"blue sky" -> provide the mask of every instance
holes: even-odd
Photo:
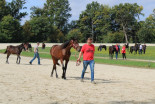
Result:
[[[145,18],[147,18],[153,11],[154,8],[155,10],[155,0],[69,0],[70,6],[72,8],[71,15],[72,13],[72,18],[71,16],[70,21],[73,20],[77,20],[79,18],[79,14],[86,9],[86,6],[87,4],[93,2],[91,1],[96,1],[104,5],[115,6],[113,5],[118,5],[120,3],[137,3],[138,5],[142,5],[143,7],[143,11],[142,11],[145,15],[145,16],[140,18],[141,20],[145,20]],[[23,10],[28,12],[28,15],[24,18],[22,19],[21,24],[24,24],[25,21],[30,19],[30,15],[31,11],[30,9],[32,6],[36,6],[41,8],[43,7],[45,2],[47,1],[45,0],[26,0],[27,3],[24,5],[28,8],[25,10]],[[12,0],[8,0],[6,1],[10,1]]]

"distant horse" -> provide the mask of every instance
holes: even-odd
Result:
[[[101,45],[98,47],[98,51],[102,51],[102,48],[104,48],[106,52],[107,47],[106,49],[106,45]]]
[[[26,43],[26,45],[25,50],[28,51],[32,52],[32,47],[30,43]]]
[[[20,64],[21,57],[20,56],[21,53],[24,48],[24,51],[26,46],[27,48],[27,45],[22,43],[23,44],[21,44],[17,46],[11,46],[13,45],[7,46],[5,53],[4,51],[4,54],[7,54],[7,58],[6,63],[8,63],[9,65],[8,59],[11,54],[16,54],[17,55],[17,59],[16,63],[19,64]],[[19,63],[18,61],[19,58]]]
[[[129,43],[128,43],[124,45],[127,47],[125,48],[129,48]]]
[[[32,46],[29,42],[28,47],[28,49],[31,53],[32,51]]]
[[[135,49],[135,46],[131,46],[130,49],[129,53],[131,53],[132,54]]]
[[[42,43],[42,49],[45,49],[46,46],[45,43]]]
[[[137,54],[138,49],[139,51],[140,44],[135,43],[135,46],[131,46],[130,48],[130,52],[128,52],[132,54],[134,50],[136,52],[133,54]]]
[[[135,43],[135,53],[136,55],[138,50],[139,52],[139,48],[141,44],[139,44]]]
[[[146,50],[146,45],[144,45],[146,44],[142,45],[143,49],[143,53],[145,54]]]
[[[63,71],[62,75],[62,79],[66,79],[66,73],[67,67],[71,53],[70,51],[72,47],[77,50],[77,49],[79,46],[77,39],[72,39],[66,42],[61,45],[56,45],[52,46],[51,50],[50,51],[51,57],[52,55],[53,63],[53,68],[51,73],[51,77],[53,77],[53,73],[55,69],[56,74],[56,78],[58,78],[57,72],[56,69],[56,65],[60,65],[58,62],[59,59],[62,65],[62,69]],[[65,60],[65,66],[63,62],[63,61]]]
[[[112,60],[113,58],[114,52],[116,52],[116,48],[115,45],[113,45],[109,47],[109,56]]]

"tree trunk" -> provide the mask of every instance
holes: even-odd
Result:
[[[123,26],[123,30],[125,37],[126,43],[128,43],[128,39],[127,35],[124,24]]]

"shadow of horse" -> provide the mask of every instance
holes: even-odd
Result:
[[[97,79],[99,78],[95,79],[96,82],[97,80],[97,83],[120,83],[120,81],[109,80],[105,79]],[[81,77],[70,77],[66,80],[79,80],[80,82]],[[86,77],[83,79],[88,81],[89,80],[90,82],[91,78]]]
[[[112,101],[106,104],[155,104],[155,99],[151,99],[151,101]]]

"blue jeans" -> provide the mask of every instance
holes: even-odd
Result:
[[[40,64],[40,60],[39,53],[37,51],[35,54],[34,52],[34,57],[33,58],[30,62],[32,63],[37,57],[38,59],[38,64]]]
[[[91,81],[94,81],[94,64],[95,64],[94,60],[89,60],[91,61],[83,61],[83,69],[81,77],[83,80],[84,76],[84,75],[88,65],[90,65],[91,75]]]
[[[114,53],[116,54],[116,60],[118,57],[118,52]]]
[[[142,49],[139,49],[139,54],[142,54]]]

